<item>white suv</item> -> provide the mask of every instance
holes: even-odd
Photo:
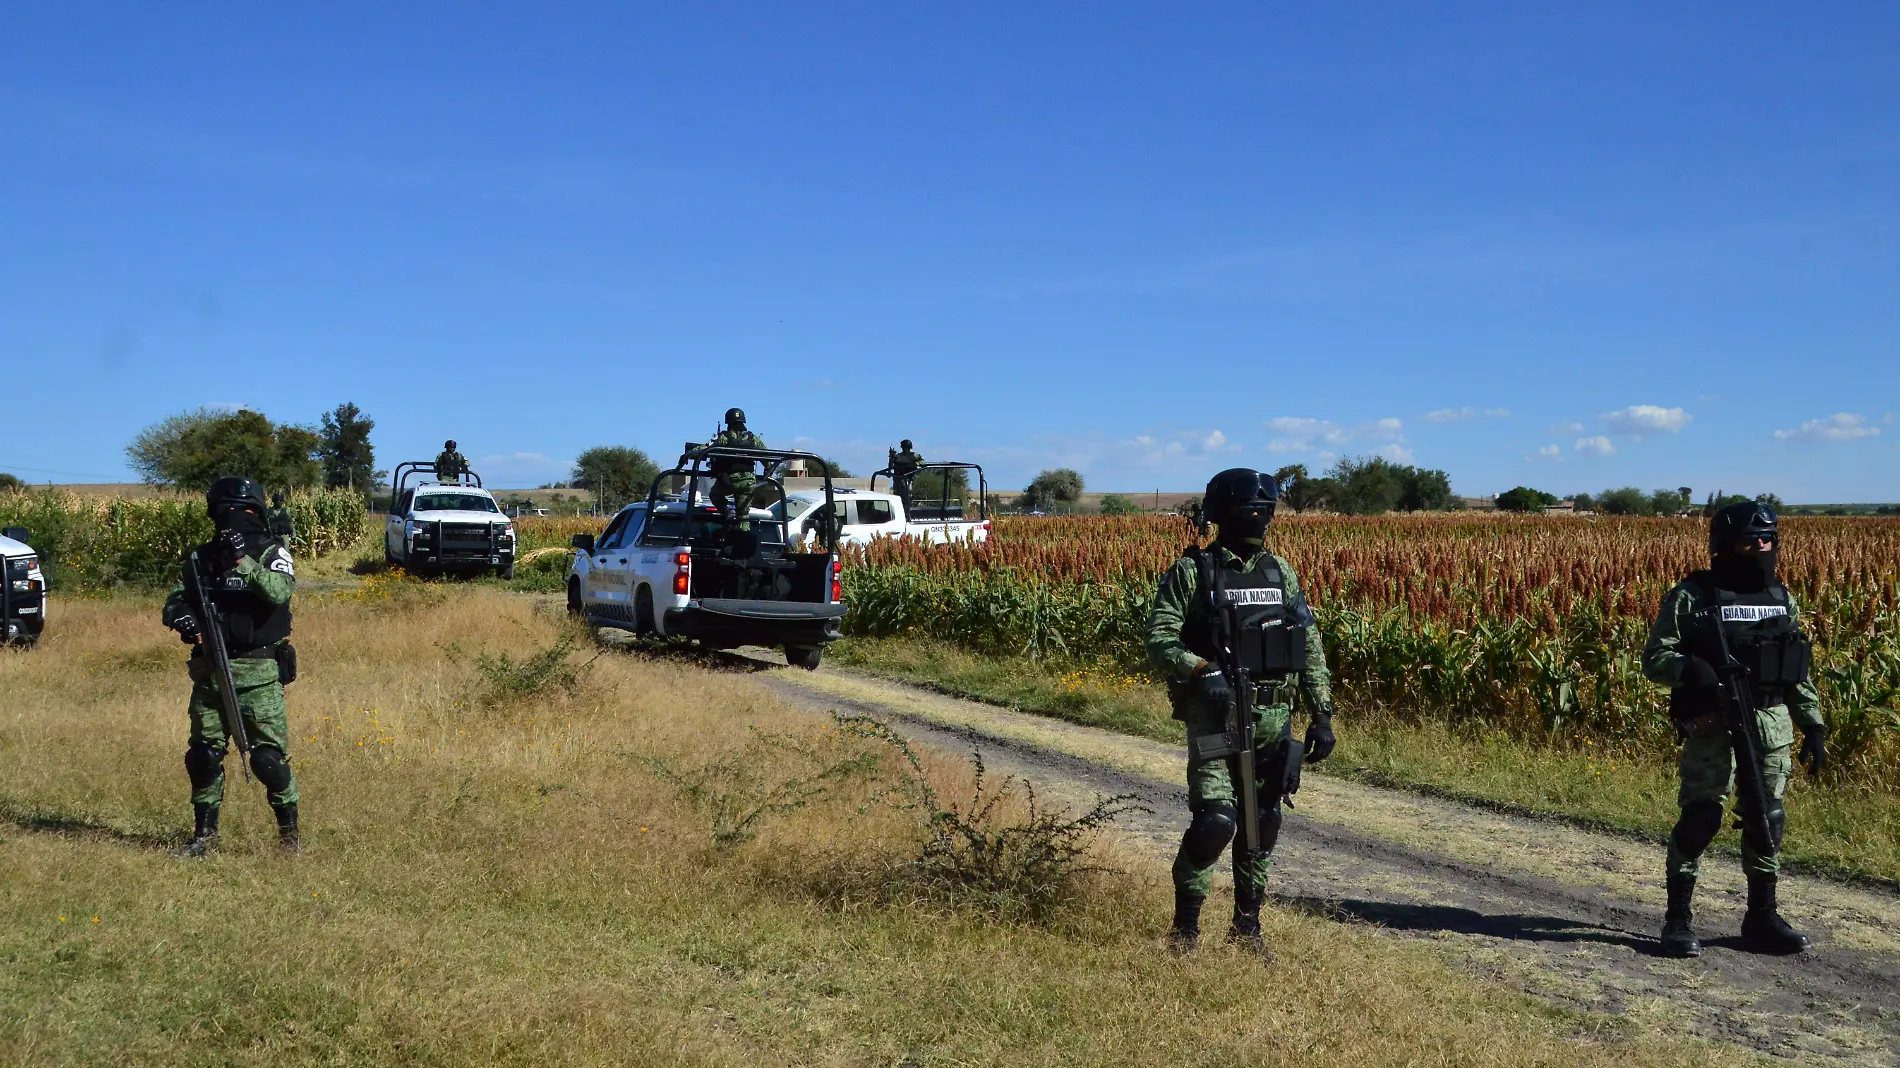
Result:
[[[506,579],[514,576],[516,535],[514,526],[490,494],[477,486],[425,483],[402,492],[386,521],[385,561],[418,574],[450,572],[474,573],[490,571]]]

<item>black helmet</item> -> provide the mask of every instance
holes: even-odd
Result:
[[[743,427],[746,422],[746,414],[742,409],[736,407],[728,409],[724,416],[727,426],[738,428]]]
[[[457,442],[453,439],[445,441],[445,450],[453,451],[457,449]]]
[[[224,476],[216,480],[207,492],[207,515],[216,518],[219,508],[236,506],[252,508],[261,516],[266,512],[265,496],[261,486],[253,480],[240,476]]]
[[[1207,485],[1202,504],[1202,513],[1207,520],[1217,524],[1227,521],[1229,512],[1237,505],[1264,505],[1266,517],[1270,522],[1277,503],[1278,487],[1276,480],[1256,470],[1235,467],[1216,474]]]
[[[1766,538],[1773,544],[1778,545],[1778,517],[1773,507],[1763,502],[1747,501],[1729,505],[1717,511],[1711,519],[1709,533],[1709,550],[1712,556],[1727,552],[1738,541],[1757,538]]]
[[[900,442],[901,448],[909,452],[913,447],[913,443],[910,439],[905,439]]]

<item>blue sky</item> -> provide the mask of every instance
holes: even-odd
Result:
[[[230,5],[16,6],[0,32],[0,355],[43,399],[0,434],[0,469],[59,482],[128,478],[121,447],[142,426],[195,405],[245,405],[299,423],[349,399],[373,415],[380,462],[428,456],[452,435],[494,484],[536,484],[591,444],[635,444],[665,459],[737,403],[772,444],[801,443],[867,468],[902,436],[930,456],[979,460],[1003,486],[1058,464],[1078,467],[1097,490],[1193,489],[1221,466],[1271,467],[1376,452],[1449,471],[1459,493],[1639,485],[1777,492],[1790,501],[1900,499],[1900,6],[1590,4],[1529,6],[899,5],[620,6],[326,5],[312,12]]]

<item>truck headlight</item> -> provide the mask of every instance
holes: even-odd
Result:
[[[511,525],[503,525],[498,532],[499,539],[505,541],[513,541],[515,538],[515,532]]]
[[[30,580],[21,579],[11,580],[11,589],[16,592],[26,593],[31,592],[32,584]]]

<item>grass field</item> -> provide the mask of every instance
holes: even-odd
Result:
[[[925,838],[914,811],[873,803],[897,765],[889,751],[772,700],[741,675],[591,646],[544,603],[477,584],[429,585],[378,576],[298,600],[303,677],[289,691],[295,762],[305,799],[306,854],[278,856],[259,788],[232,782],[223,852],[199,863],[168,857],[186,825],[182,652],[145,596],[66,602],[42,648],[0,656],[0,1000],[0,1062],[11,1064],[1254,1064],[1744,1064],[1739,1054],[1579,1019],[1456,972],[1430,947],[1271,908],[1265,922],[1279,959],[1270,966],[1220,948],[1180,961],[1159,947],[1168,907],[1162,865],[1105,842],[1096,856],[1118,871],[1078,875],[1042,920],[1013,919],[990,899],[916,892],[899,875]],[[743,806],[863,750],[877,760],[809,804],[762,821],[755,836],[717,847],[705,797],[697,804],[654,768]],[[971,773],[959,759],[928,764],[942,796],[959,797]]]

